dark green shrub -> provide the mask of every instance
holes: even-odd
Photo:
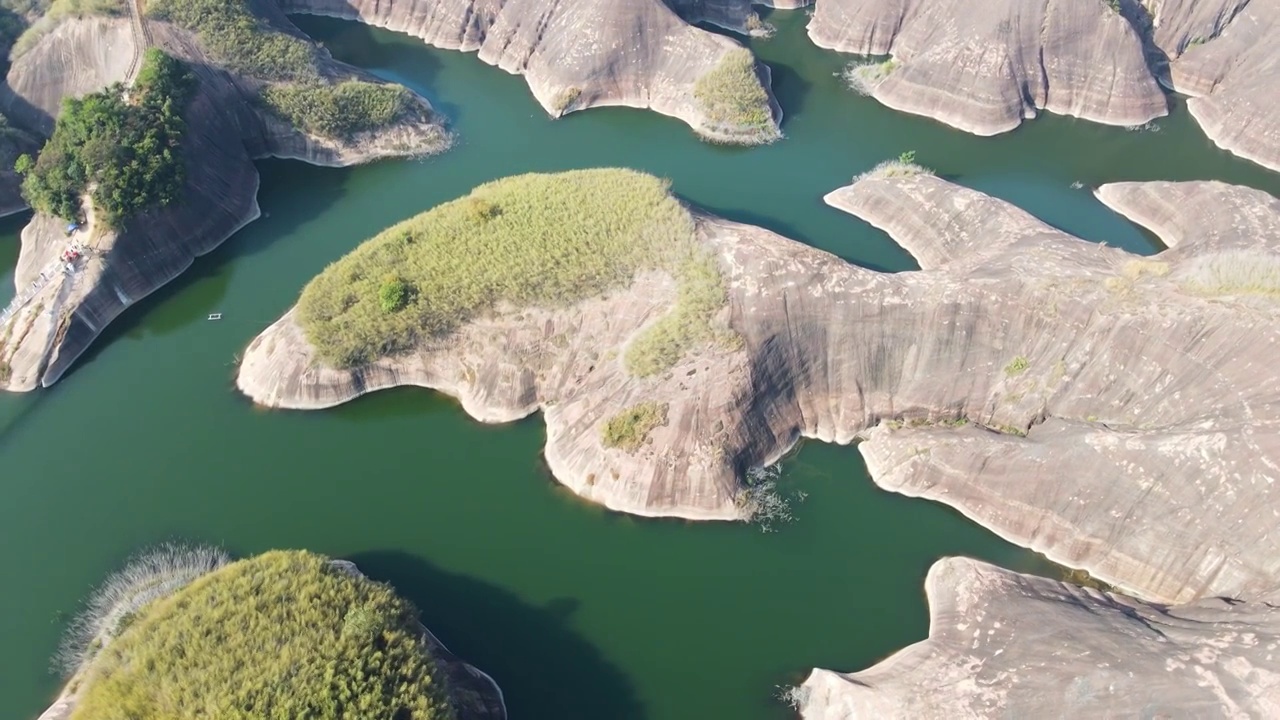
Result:
[[[383,312],[388,313],[399,311],[404,307],[408,299],[408,286],[399,278],[391,274],[385,278],[379,290],[379,300]]]
[[[180,196],[186,174],[179,146],[185,127],[181,114],[193,88],[194,78],[180,62],[154,48],[147,51],[135,88],[127,92],[119,83],[80,99],[66,99],[51,138],[34,161],[28,156],[20,156],[13,167],[24,176],[21,193],[34,209],[71,220],[79,215],[81,197],[90,192],[95,209],[109,227],[140,212],[169,204]]]

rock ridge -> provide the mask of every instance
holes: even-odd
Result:
[[[535,98],[553,117],[590,107],[618,105],[650,109],[685,121],[701,136],[716,142],[755,144],[778,139],[781,110],[770,93],[768,69],[757,63],[757,73],[769,106],[759,109],[772,117],[765,127],[726,126],[710,117],[696,96],[697,82],[740,46],[730,39],[690,26],[661,0],[636,0],[624,4],[605,0],[588,0],[570,5],[543,0],[279,0],[280,7],[287,13],[319,15],[351,20],[410,35],[432,46],[477,53],[480,60],[506,71],[524,76]],[[694,19],[705,19],[731,26],[748,17],[750,5],[738,2],[698,2],[679,0],[673,4]]]

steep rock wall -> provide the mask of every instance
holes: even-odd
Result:
[[[1175,90],[1192,96],[1187,107],[1206,133],[1221,148],[1280,172],[1280,119],[1275,110],[1276,98],[1280,96],[1280,0],[1217,0],[1201,3],[1167,0],[1155,10],[1156,42],[1170,56],[1169,81]]]
[[[1215,599],[1169,608],[1042,578],[1022,575],[969,559],[947,558],[931,567],[925,584],[930,606],[930,638],[904,649],[866,671],[850,674],[815,669],[796,694],[804,720],[899,719],[1131,717],[1136,718],[1267,718],[1280,716],[1280,609],[1264,602],[1236,603]]]
[[[256,83],[224,72],[204,54],[191,34],[163,23],[150,23],[150,35],[168,52],[187,61],[199,80],[196,94],[185,114],[188,125],[182,148],[188,174],[182,201],[130,220],[114,231],[92,222],[73,237],[65,235],[65,222],[38,215],[23,233],[23,247],[16,273],[17,297],[0,322],[0,388],[20,392],[56,382],[108,324],[126,308],[183,273],[197,257],[213,250],[240,228],[258,217],[258,176],[251,159],[266,156],[293,158],[324,165],[356,164],[380,158],[436,152],[446,147],[449,139],[423,98],[416,98],[427,110],[427,118],[407,121],[383,130],[362,133],[346,141],[310,137],[258,108]],[[77,69],[97,56],[98,47],[86,39],[98,32],[104,37],[133,39],[129,19],[66,20],[16,63],[9,74],[10,107],[57,108],[60,97],[87,92],[127,78],[115,76],[115,65],[102,65],[96,78],[79,72],[58,71],[59,64]],[[372,78],[349,67],[326,59],[325,76],[335,80],[350,77]],[[58,259],[74,241],[82,246],[82,257],[69,266]],[[78,55],[81,41],[89,44],[88,56]],[[116,46],[114,52],[127,55],[132,46]],[[277,11],[271,22],[288,23]],[[41,59],[53,69],[31,64]]]
[[[844,444],[859,436],[874,480],[892,490],[947,502],[1006,537],[1155,601],[1182,601],[1213,595],[1249,597],[1280,584],[1274,457],[1280,454],[1280,369],[1268,358],[1278,339],[1273,297],[1232,274],[1280,262],[1280,202],[1257,191],[1211,183],[1118,185],[1101,189],[1101,198],[1161,232],[1181,227],[1176,246],[1151,260],[1078,240],[1001,201],[926,175],[878,175],[831,194],[827,201],[884,228],[921,261],[922,272],[889,275],[867,271],[761,229],[701,216],[698,235],[728,278],[728,321],[743,339],[740,350],[705,346],[656,379],[628,378],[620,360],[628,339],[670,307],[671,279],[644,276],[630,289],[565,310],[510,308],[414,352],[351,371],[323,368],[290,313],[253,341],[242,362],[237,385],[258,403],[280,407],[323,408],[384,387],[410,384],[437,388],[459,397],[465,410],[483,421],[506,421],[543,409],[548,428],[547,462],[559,480],[586,498],[629,513],[707,518],[742,516],[739,478],[744,469],[776,459],[801,435]],[[635,455],[602,446],[602,427],[612,415],[643,401],[668,404],[668,423]],[[1160,216],[1156,197],[1181,214]]]
[[[819,0],[808,32],[818,46],[863,55],[892,55],[894,61],[877,69],[862,85],[875,99],[894,109],[930,117],[979,136],[1009,131],[1041,110],[1117,125],[1139,125],[1168,112],[1163,93],[1147,68],[1141,39],[1130,24],[1102,0],[977,2],[973,0]]]
[[[730,127],[711,121],[693,92],[698,79],[714,69],[728,52],[740,47],[730,39],[691,27],[660,0],[638,0],[622,3],[605,0],[588,0],[570,5],[543,0],[280,0],[279,6],[287,12],[344,18],[408,34],[440,48],[477,52],[480,60],[524,77],[538,102],[553,115],[596,106],[617,105],[648,108],[683,120],[703,136],[716,141],[751,144],[776,140],[781,112],[769,94],[773,124],[768,128]],[[730,8],[716,5],[716,17],[728,24]],[[760,68],[761,82],[768,96],[768,69]]]

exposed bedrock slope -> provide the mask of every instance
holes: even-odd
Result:
[[[753,144],[777,139],[781,111],[770,94],[768,67],[757,63],[759,107],[753,108],[756,122],[742,123],[715,117],[697,95],[697,82],[742,48],[732,40],[691,26],[660,0],[637,0],[621,3],[610,0],[588,0],[571,4],[538,0],[278,0],[285,12],[333,16],[405,33],[442,48],[477,52],[480,60],[524,77],[535,97],[552,116],[596,106],[621,105],[651,109],[681,119],[706,138],[722,142]],[[730,25],[750,12],[748,3],[686,1],[674,3],[693,17]]]
[[[630,378],[620,360],[628,340],[670,308],[675,283],[664,275],[642,275],[629,289],[562,309],[508,308],[410,352],[349,371],[323,367],[290,312],[252,343],[241,366],[237,385],[260,404],[296,408],[324,408],[396,384],[428,386],[456,395],[469,413],[484,421],[508,421],[542,409],[548,426],[547,460],[557,478],[585,498],[635,514],[715,518],[740,516],[738,479],[745,468],[779,457],[800,435],[847,444],[859,435],[872,476],[886,488],[947,502],[1009,539],[1156,601],[1185,601],[1212,595],[1247,597],[1280,586],[1274,458],[1279,454],[1280,367],[1269,360],[1278,338],[1274,303],[1280,244],[1280,202],[1258,191],[1212,183],[1106,185],[1101,199],[1162,234],[1173,248],[1149,259],[1076,239],[1003,202],[927,175],[866,178],[829,196],[827,201],[884,228],[919,259],[924,271],[889,275],[865,270],[767,231],[705,216],[698,218],[698,241],[717,258],[728,286],[727,320],[743,339],[739,349],[703,348],[657,378]],[[635,454],[602,446],[602,428],[613,415],[642,403],[666,403],[666,421]]]
[[[862,69],[859,84],[881,103],[898,110],[928,116],[968,132],[989,136],[1012,129],[1041,110],[1117,125],[1139,125],[1167,113],[1166,99],[1147,67],[1141,39],[1130,23],[1101,0],[976,2],[972,0],[819,0],[808,33],[819,46],[856,54],[893,56],[892,62]]]
[[[1187,107],[1208,136],[1221,148],[1280,172],[1280,116],[1276,111],[1276,98],[1280,96],[1280,0],[1211,0],[1203,3],[1186,0],[1165,0],[1153,4],[1154,39],[1170,60],[1168,81],[1175,90],[1192,96]]]
[[[797,699],[805,720],[896,719],[1138,717],[1145,718],[1266,718],[1280,716],[1280,610],[1264,602],[1231,602],[1214,598],[1176,607],[1164,607],[1043,578],[1021,575],[969,559],[947,558],[933,565],[926,581],[931,617],[930,638],[904,649],[866,671],[846,675],[817,668],[801,686]]]
[[[447,135],[423,98],[416,98],[427,114],[339,140],[308,136],[266,111],[256,102],[258,83],[225,72],[205,54],[192,35],[168,24],[151,21],[148,28],[153,41],[167,52],[188,62],[199,85],[184,115],[188,123],[181,150],[187,171],[182,199],[156,211],[131,218],[115,231],[91,222],[74,237],[85,249],[71,272],[58,259],[71,242],[65,233],[65,221],[38,214],[23,232],[23,244],[15,279],[18,296],[0,319],[0,389],[23,391],[56,382],[111,320],[129,306],[178,276],[199,256],[208,253],[259,214],[256,198],[258,176],[251,159],[268,156],[292,158],[323,165],[355,164],[383,157],[435,152],[447,145]],[[66,20],[15,62],[8,76],[7,109],[48,133],[61,98],[82,94],[122,80],[129,59],[137,48],[128,19]],[[329,80],[369,76],[323,56],[323,73]],[[268,19],[278,27],[290,27],[282,14],[272,10]],[[125,61],[98,62],[100,53]]]

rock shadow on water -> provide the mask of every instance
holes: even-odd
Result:
[[[442,570],[410,553],[389,550],[360,553],[349,557],[369,578],[392,584],[398,593],[412,600],[419,609],[423,623],[455,654],[492,676],[502,689],[511,718],[593,718],[615,720],[642,720],[646,715],[628,678],[595,647],[569,626],[580,602],[573,598],[558,598],[541,607],[532,606],[499,586]]]

